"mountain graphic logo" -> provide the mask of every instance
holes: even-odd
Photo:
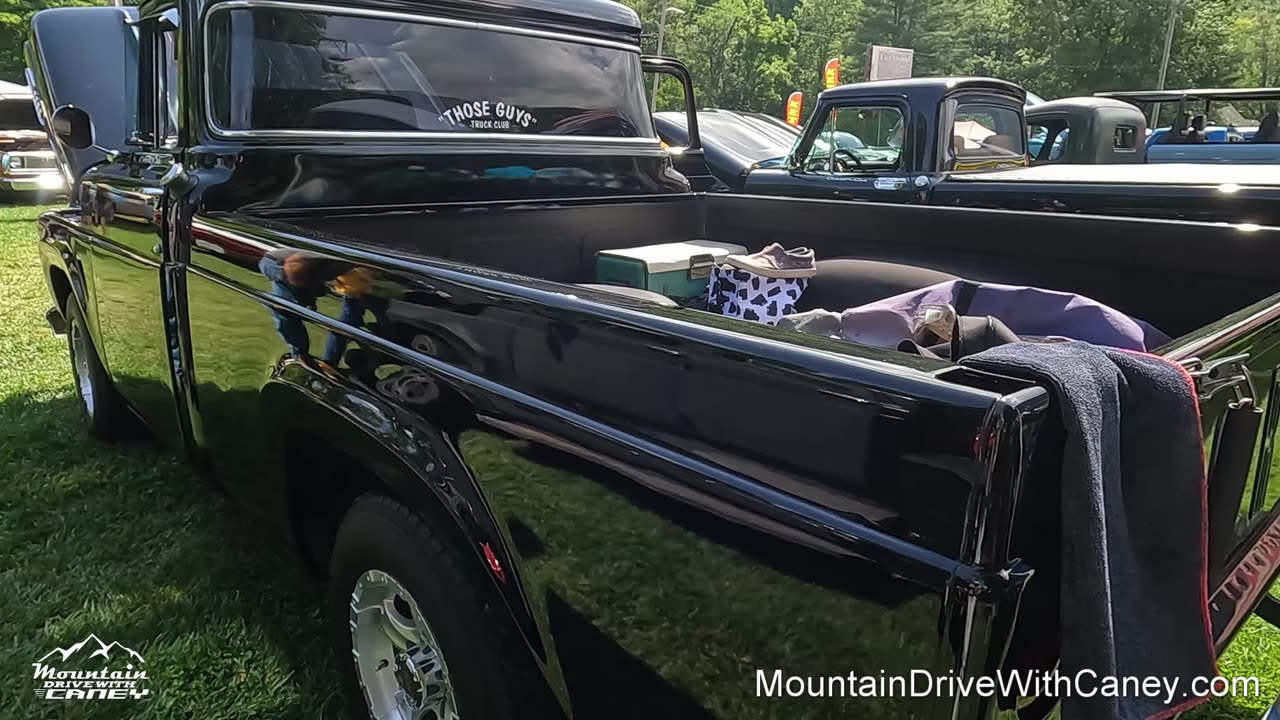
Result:
[[[145,662],[142,656],[135,651],[116,642],[105,643],[94,634],[91,634],[82,640],[66,648],[55,648],[37,661],[41,663],[56,655],[60,661],[64,662],[82,650],[91,650],[88,658],[99,657],[109,660],[112,656],[112,651],[122,651],[138,662]]]

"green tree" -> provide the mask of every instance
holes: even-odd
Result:
[[[0,78],[12,82],[24,83],[25,61],[23,55],[23,45],[27,36],[31,16],[41,9],[57,7],[107,5],[111,2],[92,0],[0,0]]]
[[[719,0],[708,6],[695,6],[667,31],[672,53],[683,59],[692,71],[699,105],[703,107],[717,107],[778,113],[783,99],[793,88],[796,70],[796,30],[792,21],[777,15],[771,16],[764,0]]]
[[[811,108],[823,86],[823,68],[827,60],[833,57],[841,57],[841,83],[856,82],[862,78],[861,51],[855,57],[847,54],[858,26],[858,14],[862,6],[860,0],[801,0],[793,15],[797,31],[796,52],[797,67],[794,88],[805,93],[806,110]],[[778,113],[782,113],[781,104],[785,98],[780,101]]]
[[[1245,85],[1261,87],[1272,87],[1280,84],[1280,0],[1254,0],[1246,5],[1244,10],[1232,18],[1231,35],[1235,40],[1240,57],[1240,82]]]
[[[866,46],[873,44],[913,49],[915,53],[913,69],[915,75],[931,75],[944,73],[951,63],[950,53],[946,51],[948,43],[960,36],[950,18],[953,3],[949,0],[864,0],[856,18],[857,29],[852,46],[846,48],[847,53],[866,61]]]

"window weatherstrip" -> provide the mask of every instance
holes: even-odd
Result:
[[[603,136],[538,134],[475,133],[416,131],[274,129],[231,130],[218,125],[212,106],[212,78],[207,62],[203,74],[203,109],[206,121],[213,135],[224,138],[275,138],[344,139],[359,138],[397,140],[427,139],[460,142],[476,141],[556,143],[586,143],[659,147],[659,139],[642,137],[627,138]],[[202,25],[202,40],[206,54],[211,46],[211,20],[216,13],[241,9],[272,8],[322,14],[379,19],[525,36],[612,48],[639,54],[640,46],[597,38],[490,23],[382,10],[274,0],[226,0],[213,4],[205,14]]]

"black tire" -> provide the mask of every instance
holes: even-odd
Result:
[[[349,610],[356,581],[368,570],[380,570],[393,576],[411,594],[438,641],[455,692],[460,720],[508,720],[516,704],[512,700],[503,667],[502,641],[481,600],[449,550],[415,514],[398,502],[381,495],[368,494],[355,501],[339,527],[331,561],[326,615],[339,672],[352,717],[362,720],[371,717],[353,662]]]
[[[87,421],[91,434],[105,442],[116,442],[133,437],[137,423],[123,399],[118,393],[102,364],[88,329],[88,325],[76,299],[69,296],[64,309],[67,323],[67,336],[73,379],[80,408]],[[85,390],[86,382],[93,393],[87,397]],[[78,364],[82,359],[84,363],[83,367]]]

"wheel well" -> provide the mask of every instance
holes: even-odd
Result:
[[[470,571],[475,563],[465,562],[470,544],[454,520],[441,508],[421,507],[398,494],[387,479],[327,438],[302,430],[294,430],[285,437],[285,464],[287,499],[291,528],[296,543],[304,558],[319,578],[327,576],[329,561],[338,529],[348,510],[357,499],[366,493],[377,492],[411,507],[453,551],[463,555],[459,558]]]
[[[49,272],[50,284],[58,309],[65,317],[67,302],[71,294],[72,290],[71,284],[65,272],[58,268],[51,268]]]
[[[362,495],[375,490],[390,493],[374,474],[332,444],[310,433],[298,431],[289,434],[285,441],[286,484],[291,529],[300,552],[316,574],[323,577],[327,575],[329,559],[339,525],[350,506]]]
[[[531,659],[527,642],[518,622],[503,607],[504,601],[492,584],[490,575],[482,568],[463,530],[442,506],[416,507],[397,494],[380,472],[370,467],[319,434],[298,430],[289,433],[285,439],[287,501],[293,535],[304,558],[317,577],[327,578],[330,560],[339,525],[354,502],[366,493],[377,492],[409,506],[456,556],[461,570],[469,579],[494,621],[502,624],[513,680],[528,692],[531,704],[547,710],[530,715],[540,717],[564,717],[562,706],[539,667]]]

